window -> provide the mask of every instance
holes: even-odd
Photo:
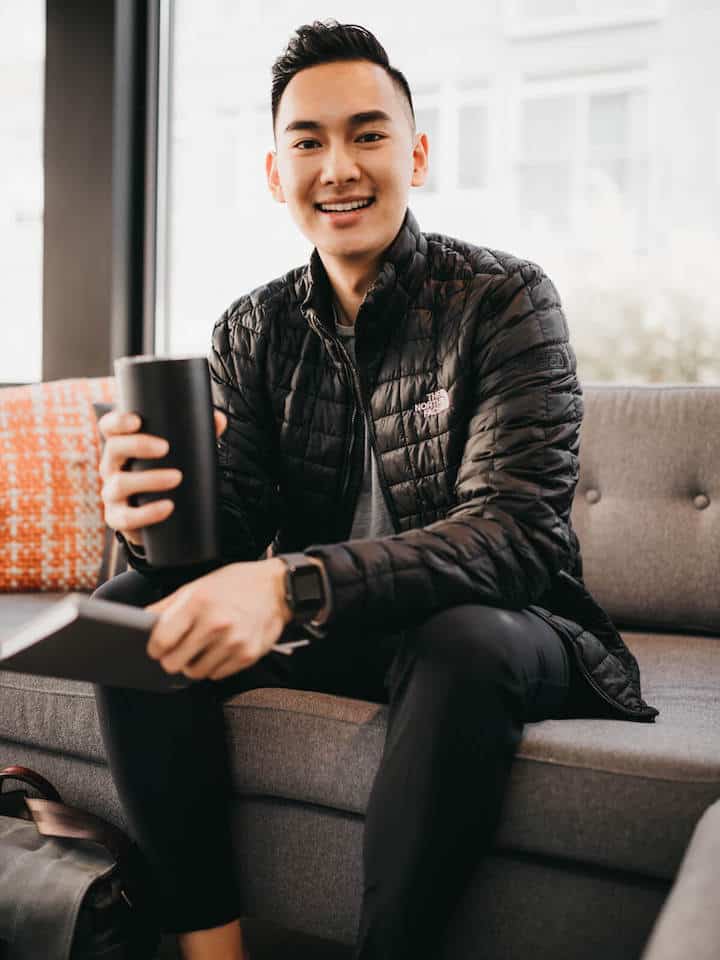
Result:
[[[23,4],[0,4],[0,154],[3,174],[0,178],[0,262],[2,266],[2,320],[0,324],[0,383],[34,382],[41,379],[42,353],[43,163],[43,129],[45,34],[45,3],[40,0],[26,0]]]
[[[553,81],[554,93],[527,95],[519,105],[519,142],[517,172],[517,201],[520,214],[533,220],[539,229],[565,230],[582,246],[587,246],[593,209],[611,206],[625,219],[625,231],[636,251],[646,249],[648,193],[647,166],[647,92],[643,89],[622,89],[623,84],[633,84],[632,78],[604,78],[601,89],[593,90],[594,79],[590,77],[562,84]],[[641,77],[635,83],[648,82]]]
[[[360,9],[352,0],[340,0],[332,15],[342,22],[363,24],[373,31],[411,84],[419,128],[429,134],[431,173],[425,186],[409,190],[409,205],[423,228],[539,262],[555,283],[566,310],[581,379],[635,382],[720,380],[720,301],[711,281],[720,252],[720,188],[715,90],[720,89],[720,66],[713,41],[720,30],[720,8],[706,6],[689,9],[656,0],[511,0],[466,4],[462,18],[438,17],[436,6],[393,7],[371,0]],[[283,206],[272,201],[265,181],[264,156],[273,145],[270,112],[270,68],[296,27],[319,16],[310,0],[278,0],[270,17],[260,7],[215,0],[199,6],[188,0],[162,1],[170,13],[165,160],[160,167],[160,237],[156,350],[181,353],[207,351],[213,322],[236,298],[306,262],[311,249]],[[507,31],[509,22],[525,33]]]
[[[517,169],[518,207],[521,215],[532,220],[536,216],[550,227],[566,228],[570,222],[572,181],[578,162],[576,147],[576,105],[574,97],[561,95],[528,99],[521,104],[520,137],[520,158]]]

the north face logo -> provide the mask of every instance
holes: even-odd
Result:
[[[415,404],[414,409],[415,413],[422,413],[426,415],[437,414],[448,409],[450,405],[449,400],[449,396],[445,388],[440,390],[430,393],[425,401]]]

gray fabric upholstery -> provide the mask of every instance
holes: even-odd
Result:
[[[571,516],[581,546],[587,587],[617,625],[653,628],[665,633],[676,629],[720,634],[720,609],[717,586],[720,581],[720,442],[720,386],[622,386],[611,384],[584,384],[585,411],[580,440],[580,471]]]
[[[714,638],[627,634],[624,638],[639,660],[642,675],[662,713],[653,725],[600,719],[547,720],[527,725],[514,764],[505,810],[497,835],[497,847],[577,860],[672,881],[697,819],[720,794],[720,700],[715,679],[720,672],[720,646]],[[315,693],[274,689],[251,691],[229,699],[224,706],[238,793],[282,798],[363,815],[384,744],[386,708],[381,705]],[[104,759],[91,685],[0,671],[0,728],[19,742],[102,763]]]
[[[693,945],[684,956],[718,955],[716,914],[695,904],[716,894],[720,815],[702,816],[720,797],[720,610],[718,604],[720,521],[720,442],[716,426],[720,405],[720,387],[635,387],[588,385],[573,522],[581,542],[587,586],[611,614],[640,665],[643,695],[661,711],[653,724],[594,719],[549,720],[527,725],[517,754],[493,855],[479,864],[475,882],[459,908],[451,938],[459,945],[480,944],[486,960],[534,955],[537,960],[578,956],[586,960],[637,958],[656,921],[656,938],[644,960],[674,960],[678,946]],[[360,898],[363,814],[384,743],[386,707],[322,694],[258,689],[235,697],[224,704],[237,792],[236,837],[245,911],[271,917],[278,923],[348,943],[353,940]],[[60,788],[64,799],[126,826],[105,761],[90,684],[0,672],[0,762],[32,765]],[[0,595],[0,638],[33,608],[54,600],[54,595]],[[673,894],[657,920],[674,880]]]
[[[482,960],[517,960],[529,956],[543,960],[636,960],[668,892],[669,884],[618,871],[610,871],[580,863],[500,851],[480,865],[452,923],[450,943],[473,948]],[[234,827],[240,874],[243,914],[263,916],[283,926],[350,945],[357,927],[361,887],[363,818],[357,815],[268,796],[238,798]],[[63,799],[125,825],[106,767],[51,752],[0,741],[0,761],[11,756],[15,761],[41,771],[52,781],[63,786]]]
[[[688,957],[698,960],[716,960],[720,953],[720,913],[717,908],[720,885],[720,800],[707,809],[698,823],[665,907],[656,924],[641,960],[684,960]]]

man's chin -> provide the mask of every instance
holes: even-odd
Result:
[[[318,251],[321,255],[344,261],[348,263],[355,262],[363,262],[377,258],[381,253],[383,249],[376,244],[356,245],[350,245],[328,244],[316,243]]]
[[[364,231],[362,236],[359,231],[355,236],[351,236],[349,230],[346,236],[328,236],[327,232],[314,231],[313,242],[318,251],[334,257],[350,260],[377,257],[392,241],[392,237],[388,238],[385,232],[381,233],[374,231]]]

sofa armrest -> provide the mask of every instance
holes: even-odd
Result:
[[[716,960],[720,953],[720,912],[717,907],[720,884],[720,799],[709,807],[698,821],[670,892],[658,917],[640,960],[684,960],[690,956],[695,960]]]

